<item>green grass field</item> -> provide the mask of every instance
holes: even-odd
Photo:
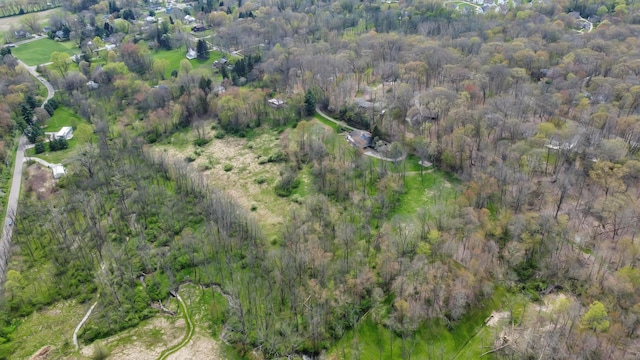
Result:
[[[432,205],[438,202],[445,202],[454,197],[456,192],[455,185],[455,180],[450,178],[445,172],[436,170],[424,171],[422,176],[418,173],[414,173],[406,175],[405,182],[405,192],[402,196],[401,201],[395,213],[401,215],[411,215],[416,213],[417,209]]]
[[[76,114],[67,107],[62,106],[56,109],[52,117],[46,121],[45,128],[45,132],[55,132],[59,131],[62,127],[67,126],[78,127],[76,126],[84,121]]]
[[[65,126],[70,126],[74,128],[74,136],[68,142],[69,147],[64,150],[52,152],[48,151],[36,155],[34,147],[26,151],[26,156],[33,157],[37,157],[52,163],[63,163],[65,159],[73,156],[78,146],[94,140],[93,127],[68,108],[62,106],[55,110],[54,114],[46,123],[45,132],[56,132]]]
[[[169,65],[164,75],[167,79],[170,77],[173,70],[179,70],[181,61],[186,58],[186,51],[182,49],[177,49],[168,51],[164,50],[152,53],[154,60],[163,59],[168,61]],[[211,51],[209,59],[205,60],[196,59],[190,60],[193,69],[202,68],[213,69],[212,65],[214,61],[222,58],[225,54],[221,52]]]
[[[54,52],[64,52],[72,55],[78,53],[73,50],[75,47],[75,43],[70,41],[66,42],[58,42],[45,38],[20,45],[13,49],[12,50],[12,54],[30,66],[34,66],[46,63],[50,61],[51,54]]]
[[[331,128],[336,132],[340,132],[340,126],[316,112],[313,117],[314,118],[323,124]]]
[[[22,339],[17,343],[16,352],[9,358],[22,359],[28,359],[39,349],[46,345],[51,345],[55,349],[52,355],[56,358],[62,354],[69,351],[72,347],[72,335],[75,327],[80,321],[91,304],[79,304],[73,301],[62,301],[36,312],[22,319],[21,323],[15,334],[16,338]]]
[[[503,289],[497,288],[493,297],[484,302],[484,306],[474,308],[458,322],[448,325],[443,321],[438,319],[425,322],[418,327],[412,336],[407,338],[405,345],[405,354],[410,354],[410,358],[417,359],[478,359],[480,355],[490,350],[496,335],[500,333],[501,325],[494,327],[485,326],[485,321],[494,310],[506,310],[506,304],[513,303],[513,316],[518,319],[522,316],[523,309],[527,301],[524,297],[510,294]],[[402,338],[392,332],[386,327],[375,323],[368,315],[356,326],[356,330],[347,332],[343,338],[329,352],[328,358],[353,359],[381,359],[390,360],[403,358],[403,343]],[[493,359],[492,355],[488,354],[481,359]]]

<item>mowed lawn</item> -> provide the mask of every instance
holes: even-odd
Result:
[[[179,70],[181,61],[186,58],[186,51],[183,49],[177,49],[168,51],[164,50],[152,53],[154,60],[164,59],[168,61],[168,67],[164,74],[167,79],[170,77],[173,70]],[[209,59],[204,60],[196,59],[190,60],[193,69],[200,68],[204,68],[213,69],[213,62],[225,56],[224,53],[217,51],[211,51]]]
[[[70,109],[66,107],[62,106],[55,110],[54,114],[51,118],[47,120],[44,128],[45,132],[56,132],[65,126],[70,126],[74,128],[74,137],[68,140],[68,149],[52,152],[48,150],[40,154],[35,154],[35,149],[31,148],[26,151],[26,155],[38,157],[52,163],[62,163],[67,159],[71,158],[77,151],[78,147],[89,142],[95,142],[97,137],[93,132],[93,127]],[[48,145],[45,147],[48,149]]]
[[[83,121],[78,115],[68,108],[61,105],[59,108],[55,110],[53,116],[46,121],[44,130],[47,132],[55,132],[59,131],[62,127],[66,126],[70,126],[75,128]]]
[[[77,53],[73,49],[76,44],[70,41],[62,43],[46,38],[19,45],[12,50],[12,54],[30,66],[35,66],[40,64],[49,63],[52,52],[65,52],[71,55]]]

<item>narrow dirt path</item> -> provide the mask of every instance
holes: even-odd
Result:
[[[73,335],[73,342],[76,349],[77,351],[79,348],[79,344],[77,338],[77,334],[78,332],[89,317],[94,309],[98,302],[96,301],[90,308],[75,329]]]
[[[183,311],[183,317],[184,317],[187,329],[185,336],[181,342],[163,351],[159,356],[158,360],[164,360],[188,344],[191,340],[194,334],[195,330],[190,316],[187,309],[186,305],[178,293],[176,291],[175,295],[181,306]]]

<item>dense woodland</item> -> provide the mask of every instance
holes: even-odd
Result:
[[[343,0],[338,2],[286,1],[195,2],[193,15],[213,30],[213,45],[246,53],[227,74],[192,68],[186,61],[167,79],[167,64],[151,57],[158,48],[183,48],[187,37],[176,23],[148,27],[118,20],[120,9],[130,9],[135,17],[145,13],[132,2],[74,2],[67,7],[80,14],[51,20],[69,28],[80,46],[101,34],[83,32],[89,22],[124,41],[118,49],[102,55],[102,66],[82,60],[74,71],[60,63],[41,69],[56,85],[58,102],[74,109],[93,124],[98,141],[83,148],[66,177],[59,181],[56,197],[45,204],[34,198],[22,199],[14,244],[22,266],[9,272],[2,305],[3,340],[9,340],[17,318],[59,299],[100,295],[99,320],[81,332],[87,343],[133,325],[154,314],[150,302],[167,298],[169,290],[186,280],[219,285],[235,300],[226,310],[224,338],[245,354],[257,349],[267,358],[296,354],[320,355],[367,314],[411,345],[421,324],[436,320],[451,327],[500,289],[527,296],[532,303],[552,291],[561,291],[576,301],[558,308],[553,320],[521,323],[520,342],[492,354],[495,358],[637,358],[640,353],[640,246],[637,239],[640,216],[640,52],[640,6],[631,1],[580,0],[516,3],[506,13],[462,14],[436,1],[405,1],[395,4]],[[273,161],[282,167],[274,191],[285,197],[297,186],[299,171],[310,170],[314,192],[297,200],[276,238],[265,238],[259,221],[227,195],[212,187],[187,163],[163,157],[150,146],[188,127],[197,133],[210,124],[232,136],[246,136],[257,128],[270,127],[287,132]],[[398,207],[405,192],[406,162],[378,162],[343,144],[337,134],[305,119],[310,97],[320,107],[391,142],[390,152],[414,154],[456,177],[450,196],[437,196],[414,214],[400,215]],[[19,126],[26,95],[37,96],[37,88],[8,53],[0,65],[0,134]],[[353,98],[369,95],[384,109],[358,107]],[[287,98],[288,107],[274,111],[265,101],[273,95]],[[12,341],[2,342],[0,356],[10,357]],[[112,15],[105,25],[96,20],[109,10]],[[97,90],[86,89],[89,79],[101,85]],[[411,358],[411,346],[402,349],[402,358]],[[228,89],[224,94],[213,91],[220,83]],[[580,17],[594,23],[589,33]],[[40,283],[33,275],[57,281]]]

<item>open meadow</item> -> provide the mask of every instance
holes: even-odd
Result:
[[[12,49],[12,54],[30,66],[34,66],[50,62],[51,54],[54,52],[60,52],[67,53],[71,55],[78,53],[78,51],[73,49],[76,47],[75,43],[70,41],[64,42],[57,42],[48,38],[44,38],[20,45]]]

